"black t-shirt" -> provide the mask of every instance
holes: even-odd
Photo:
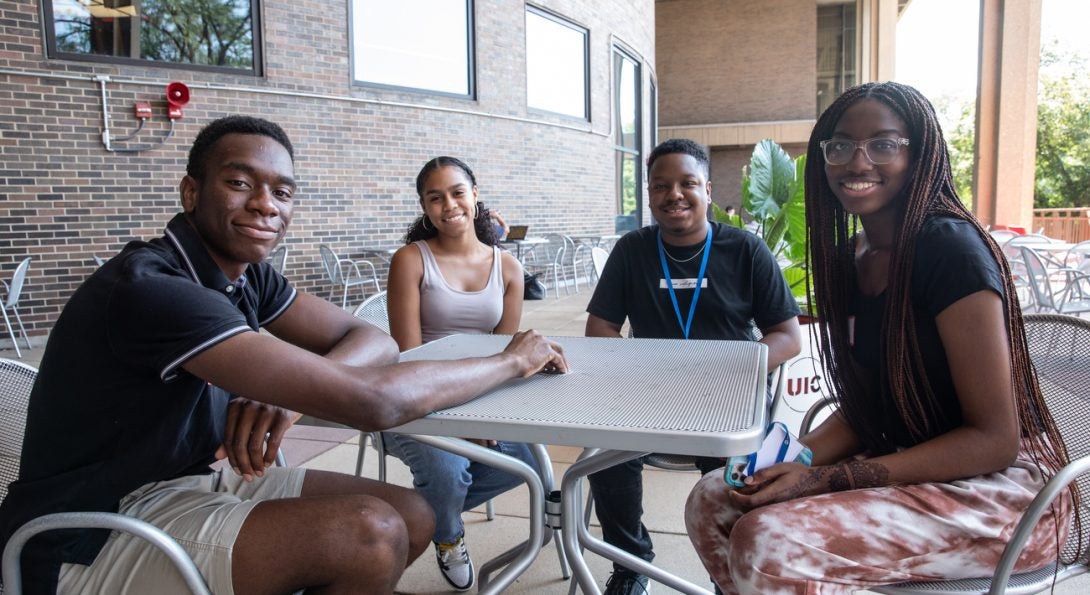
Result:
[[[981,290],[992,290],[1005,300],[1005,294],[1001,271],[993,255],[973,225],[963,220],[945,217],[935,217],[925,222],[918,236],[910,290],[916,325],[916,334],[926,373],[932,389],[939,398],[946,421],[936,434],[941,434],[962,424],[960,405],[953,382],[945,351],[934,319],[946,308],[958,300]],[[876,379],[885,364],[882,346],[882,321],[886,306],[886,292],[872,297],[863,296],[856,286],[853,298],[854,328],[853,358]],[[888,390],[875,391],[877,413],[887,438],[893,447],[908,447],[914,445]]]
[[[184,371],[181,366],[194,355],[238,333],[255,331],[284,312],[297,295],[286,279],[265,263],[250,267],[239,281],[232,283],[212,260],[193,228],[179,214],[169,224],[164,237],[147,242],[132,242],[81,285],[64,308],[50,335],[30,398],[19,478],[0,507],[0,543],[5,543],[12,532],[31,518],[59,511],[116,511],[121,497],[146,483],[208,472],[215,451],[222,442],[229,394]],[[53,592],[60,562],[92,563],[104,543],[109,531],[81,530],[48,533],[31,541],[23,556],[27,592]]]
[[[746,231],[718,223],[711,223],[713,237],[705,275],[688,338],[718,340],[751,340],[753,323],[760,329],[766,329],[798,315],[799,309],[773,256],[760,238]],[[658,226],[649,226],[629,233],[620,239],[611,252],[587,310],[591,314],[614,324],[623,324],[627,317],[637,338],[684,338],[684,331],[673,306],[661,265],[656,237]],[[703,255],[696,255],[704,246],[704,241],[691,246],[664,246],[669,254],[682,262],[667,259],[682,321],[687,320]]]

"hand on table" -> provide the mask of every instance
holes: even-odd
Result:
[[[533,330],[517,332],[503,352],[517,356],[522,363],[523,373],[524,378],[529,377],[538,372],[553,373],[568,373],[568,367],[563,352],[563,348],[557,343],[546,338]]]
[[[265,469],[273,465],[285,432],[302,415],[273,405],[238,397],[234,397],[229,403],[224,442],[216,452],[216,459],[228,458],[232,469],[247,481],[252,481],[255,476],[262,477]]]

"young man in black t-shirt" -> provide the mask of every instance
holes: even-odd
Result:
[[[752,325],[756,324],[768,349],[768,369],[772,369],[800,352],[801,339],[797,318],[799,310],[775,260],[761,239],[749,232],[706,220],[710,203],[709,158],[705,149],[693,141],[672,138],[656,147],[649,156],[649,208],[657,224],[625,234],[614,246],[589,305],[585,335],[617,338],[626,319],[630,322],[634,337],[729,340],[753,340]],[[642,520],[642,461],[638,459],[590,475],[589,479],[605,541],[650,562],[654,557],[651,540]],[[606,593],[644,593],[648,578],[615,564]],[[701,461],[705,473],[722,462]]]

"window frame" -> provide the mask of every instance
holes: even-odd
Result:
[[[263,16],[261,0],[249,0],[250,8],[253,68],[244,68],[152,60],[148,59],[98,54],[63,52],[57,50],[55,20],[53,9],[53,0],[40,0],[41,27],[45,41],[45,50],[46,58],[52,60],[62,60],[148,67],[159,67],[173,69],[232,74],[263,77],[264,70],[262,24]]]
[[[367,88],[388,90],[476,101],[477,97],[476,48],[476,19],[475,14],[476,0],[464,0],[466,9],[466,44],[467,60],[466,67],[467,93],[463,94],[446,91],[362,80],[356,78],[356,64],[357,60],[355,39],[357,35],[354,25],[354,13],[357,3],[387,0],[347,0],[348,14],[348,33],[349,75],[350,84],[354,88]]]
[[[616,176],[615,187],[616,192],[615,203],[618,215],[627,215],[623,211],[623,171],[621,166],[625,154],[634,158],[635,207],[631,214],[636,215],[637,227],[642,226],[645,181],[643,118],[644,114],[643,101],[643,76],[644,64],[637,54],[614,42],[610,49],[612,108],[612,132],[614,143]],[[634,66],[635,118],[634,149],[623,145],[623,123],[621,119],[621,81],[618,59],[630,61]]]
[[[590,29],[563,16],[541,7],[527,3],[525,4],[524,23],[528,23],[528,18],[530,13],[569,28],[583,35],[583,115],[579,116],[530,105],[529,88],[530,71],[529,66],[529,47],[528,24],[525,25],[526,87],[526,104],[528,111],[555,115],[585,122],[592,122],[591,105],[591,92]]]

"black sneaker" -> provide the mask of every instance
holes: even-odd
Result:
[[[633,572],[629,570],[615,570],[607,581],[604,595],[645,595],[650,592],[649,581],[647,576]]]

